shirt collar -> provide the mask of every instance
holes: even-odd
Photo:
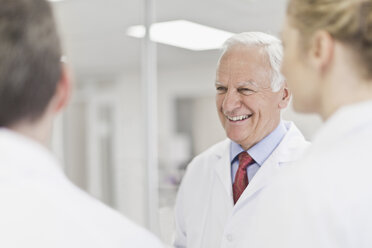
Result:
[[[279,144],[285,135],[287,131],[287,129],[282,121],[281,121],[277,127],[268,135],[251,148],[247,150],[248,153],[254,160],[260,167]],[[240,145],[233,141],[232,140],[230,148],[230,162],[233,163],[237,158],[238,154],[244,151],[244,150]]]

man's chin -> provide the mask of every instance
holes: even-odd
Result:
[[[226,136],[228,137],[228,138],[236,143],[240,145],[244,143],[242,139],[241,140],[241,135],[234,135],[236,134],[232,135],[231,134]]]

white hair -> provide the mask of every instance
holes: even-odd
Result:
[[[222,53],[219,59],[219,63],[222,57],[228,50],[237,45],[252,46],[252,45],[262,47],[266,52],[269,58],[270,64],[272,69],[271,74],[271,87],[273,92],[279,91],[283,84],[285,79],[281,73],[280,70],[283,54],[282,44],[280,40],[275,37],[271,35],[260,32],[245,32],[233,35],[232,37],[225,41],[222,47]]]

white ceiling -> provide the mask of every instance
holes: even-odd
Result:
[[[129,26],[143,23],[141,18],[142,14],[143,0],[65,0],[65,1],[53,3],[66,49],[66,54],[76,73],[90,75],[106,74],[117,75],[126,70],[136,70],[140,69],[141,45],[140,40],[126,36],[126,30]],[[156,0],[156,7],[157,21],[167,21],[179,19],[184,19],[232,32],[255,31],[263,31],[277,34],[283,19],[286,0]],[[158,44],[158,55],[159,67],[164,68],[169,66],[200,63],[215,62],[219,51],[208,51],[196,52]]]

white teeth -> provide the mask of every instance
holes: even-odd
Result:
[[[233,116],[235,117],[226,116],[229,120],[234,121],[239,121],[244,120],[250,117],[250,115],[243,115],[239,116]]]

